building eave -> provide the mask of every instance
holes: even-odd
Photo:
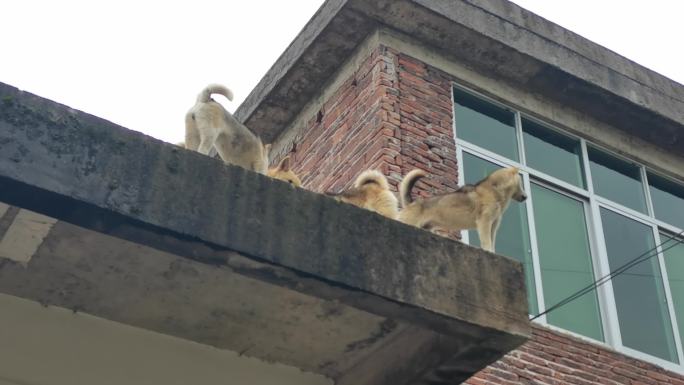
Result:
[[[404,0],[398,1],[376,0],[326,1],[235,113],[267,141],[274,140],[312,98],[316,96],[359,44],[378,28],[386,28],[406,34],[446,56],[465,63],[495,79],[518,85],[545,98],[553,100],[655,144],[668,151],[684,154],[684,86],[650,70],[505,0],[491,2],[463,0]]]

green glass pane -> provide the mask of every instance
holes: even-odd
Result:
[[[538,314],[538,307],[536,296],[534,274],[528,228],[526,206],[513,200],[503,216],[497,233],[495,249],[497,254],[506,255],[519,261],[523,264],[526,280],[529,310],[530,314]],[[501,167],[465,152],[463,156],[464,179],[467,184],[474,184]],[[477,231],[471,230],[469,234],[470,244],[479,247],[480,243]]]
[[[679,244],[664,251],[665,263],[667,272],[668,280],[670,287],[680,338],[684,338],[684,243]],[[671,240],[663,245],[665,250],[670,246],[675,245],[675,240]],[[670,236],[661,233],[661,242],[668,240]]]
[[[684,230],[684,186],[675,183],[664,178],[649,173],[648,177],[650,193],[655,213],[655,217],[667,223],[678,227]]]
[[[613,278],[612,282],[622,340],[623,345],[673,362],[677,362],[673,333],[665,298],[662,277],[657,258],[651,258],[632,267],[623,274]],[[601,207],[601,217],[608,256],[610,270],[613,271],[649,250],[653,249],[655,245],[653,233],[650,227]]]
[[[588,147],[588,153],[589,157],[591,174],[595,192],[600,195],[613,201],[646,214],[646,206],[639,169],[638,166],[625,162],[598,150]]]
[[[583,288],[593,283],[595,279],[593,271],[591,254],[583,206],[581,202],[532,183],[532,197],[542,282],[546,307],[551,307]],[[593,291],[547,314],[547,319],[550,324],[572,331],[597,340],[604,340],[596,291]]]
[[[454,93],[455,110],[454,111],[456,136],[459,138],[511,159],[518,161],[518,149],[515,128],[515,117],[514,113],[487,102],[459,89],[455,88]]]
[[[551,130],[529,120],[523,119],[522,124],[525,152],[527,165],[552,176],[579,187],[585,187],[581,158],[581,147],[579,141],[559,134]]]

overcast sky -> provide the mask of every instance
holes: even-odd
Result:
[[[223,83],[234,91],[235,101],[223,103],[230,112],[235,110],[323,2],[322,0],[170,1],[16,0],[0,4],[0,81],[112,121],[126,127],[172,142],[182,141],[184,133],[183,118],[199,91],[210,82]],[[684,31],[681,19],[684,14],[684,0],[652,0],[647,2],[632,0],[515,0],[522,6],[679,82],[684,84]]]

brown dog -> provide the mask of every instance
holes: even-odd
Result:
[[[267,174],[269,177],[281,180],[287,182],[296,187],[301,187],[302,184],[300,179],[298,177],[290,168],[290,160],[289,155],[281,160],[277,167],[271,168],[268,169]]]
[[[454,192],[413,201],[410,192],[417,181],[427,175],[424,171],[417,169],[411,171],[405,176],[400,185],[400,193],[401,203],[403,208],[399,215],[399,221],[422,228],[431,230],[436,228],[441,230],[456,231],[471,229],[477,229],[483,250],[494,252],[496,235],[501,217],[505,211],[511,199],[521,202],[527,198],[522,186],[522,182],[517,168],[512,167],[497,170],[474,185],[466,185]]]
[[[396,197],[390,190],[386,177],[380,172],[376,170],[366,170],[357,177],[352,188],[350,188],[337,194],[327,194],[340,201],[352,204],[365,209],[376,212],[391,219],[397,219],[398,213],[398,202]]]

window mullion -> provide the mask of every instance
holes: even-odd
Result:
[[[526,166],[527,164],[526,159],[526,155],[524,149],[523,137],[522,130],[522,121],[520,112],[516,110],[515,114],[515,118],[516,132],[518,147],[519,156],[520,164]]]
[[[640,166],[641,175],[644,192],[645,200],[646,198],[647,213],[649,216],[654,218],[655,216],[654,208],[651,199],[650,189],[649,187],[647,174],[646,170],[644,166]]]
[[[458,177],[458,186],[465,186],[465,178],[463,162],[463,148],[459,144],[456,148],[457,163]],[[463,230],[460,232],[461,236],[461,241],[466,244],[470,245],[469,234],[468,230]]]
[[[505,157],[483,148],[477,145],[463,140],[457,139],[456,141],[456,145],[466,149],[467,152],[503,167],[508,167],[513,166],[517,167],[522,170],[525,169],[523,165],[518,162]]]
[[[581,152],[584,175],[586,179],[587,189],[592,196],[594,193],[593,183],[591,173],[588,155],[586,140],[580,138]]]
[[[535,285],[538,308],[538,312],[541,313],[547,309],[544,300],[540,258],[537,244],[536,227],[532,201],[531,186],[529,174],[523,173],[523,179],[526,193],[527,191],[528,198],[525,203],[527,207],[527,213],[528,231],[529,231],[533,270],[535,278]],[[547,323],[546,315],[539,318],[542,323]]]
[[[648,215],[623,205],[618,204],[604,197],[595,195],[596,200],[604,207],[608,208],[612,211],[619,213],[621,215],[629,218],[643,223],[649,224],[655,223],[653,219],[648,216]]]
[[[531,179],[536,183],[560,193],[574,198],[575,199],[579,199],[588,200],[588,192],[584,189],[579,188],[561,180],[556,179],[532,168],[526,168],[525,170],[531,175]]]
[[[583,168],[589,193],[589,203],[586,207],[589,226],[590,242],[592,249],[592,257],[595,275],[595,280],[610,274],[610,269],[600,215],[599,205],[594,192],[593,181],[589,161],[586,140],[580,138],[582,156]],[[621,337],[617,312],[617,307],[613,293],[612,280],[597,288],[597,292],[601,310],[601,317],[605,340],[610,346],[621,346]]]
[[[588,207],[590,220],[589,223],[592,248],[593,248],[593,259],[595,275],[595,280],[610,274],[610,267],[603,232],[599,206],[598,202],[593,195],[590,198]],[[608,281],[596,289],[602,311],[601,314],[605,339],[608,344],[612,346],[622,346],[621,337],[617,312],[617,307],[613,293],[612,280]]]

